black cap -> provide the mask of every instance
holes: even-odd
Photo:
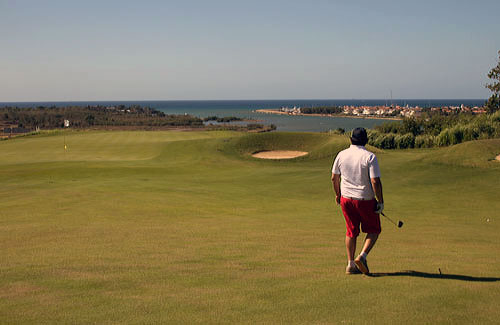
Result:
[[[363,145],[363,146],[368,142],[367,133],[365,129],[361,127],[360,128],[356,128],[352,131],[351,140],[352,144],[357,145]]]

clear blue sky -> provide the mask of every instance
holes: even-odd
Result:
[[[486,74],[496,64],[500,47],[500,0],[460,1],[331,1],[322,0],[300,1],[221,0],[179,1],[10,1],[0,0],[0,101],[199,99],[274,99],[319,98],[348,99],[387,98],[392,90],[394,98],[487,98],[490,92],[482,86],[487,82]]]

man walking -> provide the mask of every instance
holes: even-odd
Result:
[[[335,159],[332,170],[332,179],[334,190],[336,194],[336,203],[340,204],[346,223],[346,236],[345,240],[347,252],[348,262],[346,269],[346,274],[369,274],[369,269],[367,263],[367,256],[377,240],[381,230],[379,214],[384,210],[384,204],[379,166],[376,156],[365,148],[367,141],[367,131],[363,128],[357,128],[352,131],[351,140],[352,145],[339,153]],[[367,234],[364,243],[361,253],[355,259],[356,241],[360,231],[360,224],[363,232]]]

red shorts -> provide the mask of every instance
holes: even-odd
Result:
[[[375,213],[376,204],[376,200],[355,200],[343,197],[341,197],[341,207],[346,223],[346,236],[353,238],[357,237],[360,231],[359,228],[361,222],[361,228],[364,233],[381,233],[380,217],[379,214]]]

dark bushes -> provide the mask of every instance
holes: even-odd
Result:
[[[386,149],[400,149],[415,148],[415,137],[413,134],[409,133],[401,135],[392,133],[381,133],[377,131],[371,131],[368,136],[369,140],[369,144],[379,148]]]
[[[150,108],[134,105],[126,107],[122,105],[109,107],[101,106],[74,106],[58,107],[54,106],[48,107],[36,107],[28,108],[6,107],[0,108],[0,122],[4,122],[4,124],[15,124],[34,129],[37,127],[48,129],[63,128],[65,119],[70,120],[70,126],[80,128],[96,126],[187,126],[195,127],[198,126],[203,126],[203,121],[196,117],[189,115],[167,115],[160,111]]]
[[[369,136],[369,144],[379,148],[386,149],[427,148],[438,146],[447,146],[474,140],[481,139],[500,138],[500,111],[493,114],[471,115],[473,114],[456,114],[448,116],[438,115],[425,115],[419,118],[410,118],[404,119],[402,123],[398,122],[386,123],[375,128],[375,130],[371,130]]]
[[[343,108],[338,106],[322,106],[320,107],[307,107],[301,108],[301,113],[304,114],[338,114],[343,112]]]

